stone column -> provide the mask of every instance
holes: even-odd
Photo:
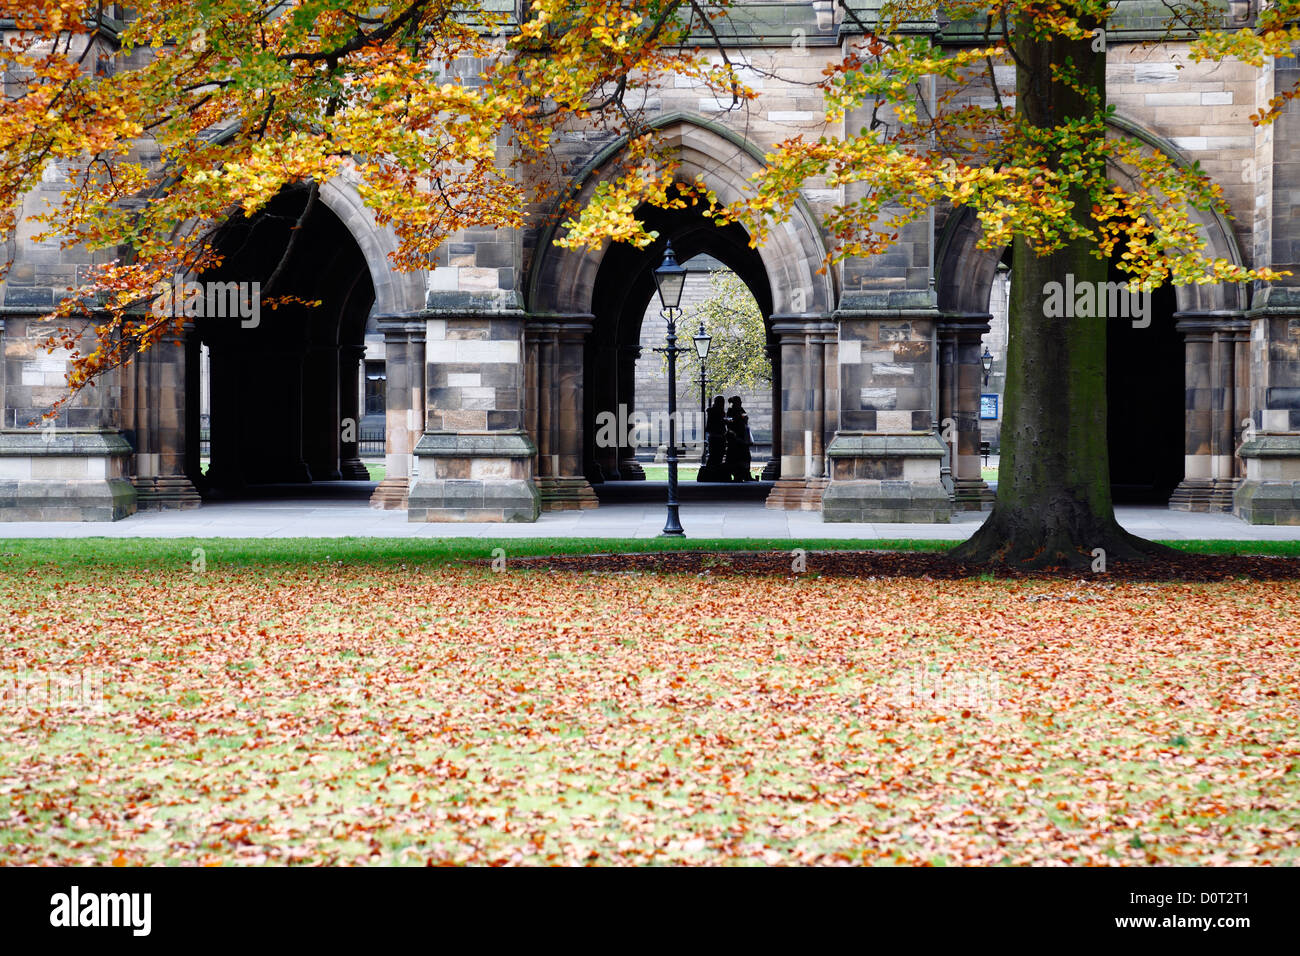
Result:
[[[376,322],[385,339],[386,381],[385,406],[385,451],[386,475],[370,498],[372,507],[390,510],[407,509],[413,459],[416,442],[423,430],[425,415],[425,339],[427,324],[423,317],[410,315],[379,315]]]
[[[960,511],[991,510],[995,496],[981,476],[979,404],[983,380],[981,359],[983,335],[989,331],[988,320],[981,316],[950,317],[939,325],[940,359],[939,417],[941,437],[950,433],[952,440],[946,442],[952,488],[953,509]],[[949,419],[953,426],[948,433],[943,426]]]
[[[1178,313],[1178,328],[1185,336],[1185,476],[1170,498],[1170,509],[1193,512],[1231,511],[1234,489],[1240,484],[1242,467],[1235,454],[1240,442],[1242,419],[1249,417],[1248,365],[1245,370],[1247,382],[1240,380],[1250,324],[1237,313]]]
[[[1270,525],[1300,525],[1300,288],[1274,287],[1261,294],[1262,305],[1250,314],[1252,325],[1252,425],[1238,454],[1245,460],[1245,479],[1234,493],[1233,512],[1248,523]]]
[[[408,495],[408,519],[412,521],[536,521],[540,513],[540,497],[533,479],[537,448],[524,429],[524,315],[522,311],[463,312],[439,311],[427,320],[427,404],[425,432],[414,449],[418,465]]]
[[[129,412],[133,430],[129,436],[135,447],[133,462],[133,479],[139,510],[191,509],[201,505],[201,497],[188,475],[188,453],[190,440],[197,446],[198,434],[189,435],[188,404],[198,402],[198,382],[188,377],[188,339],[194,334],[192,322],[187,322],[181,337],[166,335],[123,370],[124,378],[124,415]]]
[[[1236,471],[1236,455],[1238,431],[1237,410],[1235,405],[1236,391],[1235,330],[1227,325],[1215,330],[1212,345],[1212,370],[1214,397],[1211,452],[1214,487],[1210,506],[1216,511],[1230,511],[1237,482]]]
[[[1233,339],[1234,371],[1234,434],[1235,438],[1234,479],[1234,490],[1244,481],[1246,470],[1245,461],[1240,455],[1240,450],[1253,423],[1251,416],[1251,323],[1244,319],[1234,324]],[[1229,501],[1225,510],[1231,510],[1233,502]]]
[[[779,343],[781,372],[780,432],[773,435],[773,454],[780,457],[780,475],[766,501],[767,508],[786,510],[818,510],[822,505],[822,495],[828,484],[825,465],[826,441],[833,430],[828,412],[828,376],[834,380],[827,361],[835,355],[836,327],[821,315],[772,316],[772,330]]]
[[[586,339],[591,332],[593,317],[589,315],[548,316],[542,321],[529,321],[525,337],[533,362],[528,377],[533,387],[531,408],[535,410],[535,420],[531,429],[537,448],[536,484],[544,511],[578,510],[598,507],[598,500],[583,473],[584,449],[584,352]]]
[[[772,373],[773,394],[771,423],[772,445],[772,453],[761,475],[761,480],[774,481],[781,477],[781,454],[780,450],[782,389],[781,381],[781,352],[779,344],[765,346],[765,351],[768,357]]]
[[[932,309],[882,308],[838,312],[840,393],[839,429],[827,452],[831,465],[831,480],[822,500],[825,521],[948,522],[953,507],[940,475],[940,464],[948,453],[934,429],[936,374],[934,351],[939,314]],[[949,399],[960,412],[962,390],[959,379],[957,397]],[[955,360],[959,376],[961,360]]]
[[[343,431],[340,436],[340,475],[343,480],[369,481],[369,472],[359,455],[361,408],[360,384],[362,374],[360,368],[365,352],[365,345],[339,345],[338,383],[340,415],[342,420],[351,423],[351,429]]]

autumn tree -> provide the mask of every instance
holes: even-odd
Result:
[[[384,6],[353,0],[289,0],[271,5],[250,0],[157,0],[131,8],[125,21],[113,18],[123,8],[94,0],[15,0],[4,5],[16,28],[0,52],[6,84],[0,121],[0,229],[12,235],[23,198],[53,169],[68,182],[62,197],[35,217],[47,229],[41,238],[99,251],[109,258],[55,310],[65,329],[47,344],[71,351],[69,386],[72,394],[180,327],[175,318],[151,314],[148,305],[175,274],[198,275],[219,265],[217,231],[234,218],[254,216],[289,186],[306,185],[309,195],[299,225],[310,215],[322,183],[336,176],[351,180],[379,223],[393,228],[399,243],[390,265],[399,271],[433,267],[435,252],[450,236],[467,227],[518,227],[531,203],[548,198],[551,145],[558,130],[574,128],[630,138],[617,184],[635,182],[639,195],[668,206],[672,178],[629,95],[682,76],[737,104],[750,94],[726,62],[715,64],[684,41],[707,14],[690,0],[532,0],[518,25],[491,0],[409,0]],[[276,306],[278,267],[263,287],[264,305]],[[601,198],[615,232],[629,213]],[[515,174],[521,164],[536,167],[528,177]]]
[[[864,184],[859,199],[836,208],[826,225],[837,243],[832,260],[881,253],[897,239],[901,228],[937,204],[973,210],[983,228],[982,248],[1013,247],[1010,335],[1000,478],[994,510],[980,530],[954,553],[960,560],[1014,564],[1088,566],[1099,548],[1112,558],[1139,560],[1161,548],[1123,531],[1115,519],[1109,477],[1106,392],[1106,320],[1069,318],[1044,307],[1049,285],[1073,274],[1077,283],[1104,282],[1113,256],[1134,291],[1148,291],[1163,283],[1239,282],[1277,278],[1269,268],[1249,269],[1209,256],[1190,209],[1230,214],[1219,188],[1196,166],[1185,168],[1127,138],[1106,135],[1105,32],[1117,5],[1099,0],[942,4],[949,18],[982,24],[983,43],[944,51],[901,25],[931,19],[940,11],[935,3],[901,0],[883,5],[877,20],[859,24],[865,37],[823,83],[830,116],[866,115],[860,133],[785,141],[759,178],[757,197],[729,211],[761,234],[789,214],[797,184],[824,175],[831,186]],[[1294,1],[1265,11],[1254,29],[1224,35],[1219,5],[1209,2],[1177,7],[1170,21],[1202,32],[1192,56],[1217,60],[1232,54],[1258,66],[1266,56],[1287,56],[1298,39]],[[1136,185],[1128,189],[1109,178],[1108,163],[1132,169]],[[1283,91],[1254,121],[1270,122],[1294,91]],[[996,65],[1015,67],[1015,91],[998,88]],[[963,98],[977,87],[992,93],[992,106]],[[934,78],[942,92],[928,96],[925,81]]]

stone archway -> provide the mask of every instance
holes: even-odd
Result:
[[[319,186],[320,213],[338,226],[336,249],[326,250],[314,265],[317,277],[332,287],[341,338],[329,344],[338,350],[338,382],[326,391],[339,398],[338,418],[357,418],[345,381],[356,379],[355,368],[362,355],[360,339],[369,314],[382,313],[380,326],[395,325],[397,341],[386,349],[391,381],[395,382],[388,405],[387,477],[374,494],[387,505],[404,507],[411,452],[423,426],[423,312],[427,280],[424,273],[394,273],[389,267],[389,255],[398,245],[391,229],[378,226],[351,182],[338,177]],[[135,448],[134,482],[142,508],[170,508],[198,506],[200,434],[197,395],[199,377],[199,335],[192,325],[183,342],[163,341],[125,369],[123,381],[125,420]],[[339,432],[337,462],[323,473],[362,479],[365,471],[352,444]],[[329,438],[322,432],[312,455],[321,463],[333,453],[335,428]],[[327,264],[328,256],[342,253],[350,262],[341,272]],[[331,378],[318,368],[312,372],[318,384]]]
[[[1183,336],[1183,477],[1169,500],[1170,507],[1182,510],[1231,510],[1232,492],[1241,481],[1245,470],[1233,451],[1240,443],[1235,428],[1249,413],[1249,323],[1244,317],[1248,290],[1238,283],[1173,286],[1175,330]],[[938,240],[935,259],[937,301],[953,347],[944,351],[940,379],[952,383],[978,381],[979,337],[987,330],[989,293],[1004,249],[978,249],[981,231],[976,215],[964,208],[950,215]],[[941,385],[941,405],[946,395],[959,429],[959,469],[977,476],[979,390],[968,386],[946,389]],[[1206,241],[1206,255],[1239,264],[1245,262],[1233,228],[1219,215],[1194,209],[1189,211]],[[1122,116],[1109,119],[1110,134],[1134,137],[1149,150],[1160,151],[1181,165],[1189,165],[1173,145]],[[1135,182],[1132,170],[1113,165],[1109,174],[1122,185]]]
[[[800,200],[790,221],[776,227],[757,250],[773,290],[773,315],[828,314],[837,304],[836,282],[831,270],[819,275],[827,250],[811,210]],[[750,195],[749,177],[762,168],[762,151],[733,132],[701,118],[683,114],[669,114],[652,124],[658,136],[670,146],[680,163],[679,179],[687,183],[700,174],[724,205]],[[609,245],[597,251],[560,249],[551,243],[559,231],[553,226],[543,231],[537,244],[538,253],[530,268],[525,305],[531,314],[589,314],[596,275]],[[580,205],[590,197],[608,170],[608,162],[626,146],[620,141],[600,152],[574,180],[570,197]]]
[[[640,316],[653,293],[651,271],[663,252],[663,241],[639,252],[607,244],[598,251],[554,247],[555,227],[542,231],[529,272],[526,299],[530,326],[528,428],[538,446],[538,485],[560,507],[594,506],[588,479],[595,456],[588,454],[597,395],[623,401],[618,368],[629,365],[625,335],[607,327],[614,314]],[[813,213],[800,201],[790,222],[776,226],[764,242],[751,247],[748,234],[738,226],[722,228],[656,212],[662,239],[670,239],[682,260],[702,251],[710,253],[741,275],[759,302],[767,321],[779,402],[774,400],[773,455],[780,460],[780,479],[768,505],[799,508],[809,506],[808,483],[824,486],[824,450],[834,432],[837,413],[835,335],[829,316],[839,299],[833,270],[820,271],[827,253]],[[684,183],[700,176],[725,204],[749,194],[749,177],[761,168],[762,152],[731,131],[696,117],[673,113],[654,124],[680,161],[679,176]],[[570,199],[580,204],[591,196],[623,144],[615,144],[594,158],[575,180]],[[615,271],[620,275],[616,307],[605,292]],[[601,381],[589,380],[585,369],[602,369]],[[600,463],[602,470],[619,467],[618,456]]]
[[[323,203],[313,204],[306,189],[285,190],[252,219],[234,219],[218,233],[216,242],[225,259],[219,268],[203,275],[204,285],[249,286],[249,296],[293,298],[275,308],[258,307],[251,318],[235,321],[223,312],[196,317],[191,351],[201,342],[209,349],[211,373],[211,466],[200,480],[197,447],[192,450],[189,466],[192,479],[215,492],[240,493],[249,486],[367,480],[367,471],[357,456],[358,370],[365,328],[375,296],[364,255],[340,219]]]
[[[377,225],[372,211],[366,207],[352,181],[340,176],[321,185],[320,198],[338,218],[362,253],[374,292],[373,314],[384,337],[386,382],[385,401],[385,477],[371,497],[372,506],[385,509],[406,509],[416,443],[424,432],[426,396],[425,339],[428,274],[423,271],[402,273],[391,269],[390,256],[398,247],[398,241],[391,228]]]

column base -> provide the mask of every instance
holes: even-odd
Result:
[[[366,465],[358,458],[346,458],[341,461],[340,468],[341,480],[360,481],[370,481],[370,475]]]
[[[408,494],[408,520],[414,522],[535,522],[541,514],[541,497],[531,475],[536,448],[525,432],[424,432],[413,453],[420,464]]]
[[[371,508],[386,510],[405,510],[408,504],[409,479],[405,477],[388,477],[378,484],[370,499]]]
[[[634,459],[625,459],[619,461],[618,465],[619,471],[619,480],[643,481],[647,479],[643,468],[639,462]]]
[[[1239,455],[1247,462],[1246,478],[1236,490],[1233,499],[1233,513],[1247,523],[1259,525],[1300,525],[1300,435],[1290,434],[1258,435],[1240,448]]]
[[[954,481],[952,496],[952,507],[954,511],[968,512],[991,511],[996,499],[996,493],[989,487],[985,481],[981,479],[958,479]]]
[[[776,481],[780,476],[780,461],[778,456],[774,453],[765,466],[760,476],[760,480],[767,481]]]
[[[592,509],[599,506],[599,501],[594,491],[585,478],[575,477],[543,477],[535,479],[535,485],[540,496],[542,510],[548,512]]]
[[[200,507],[202,503],[201,495],[187,476],[155,476],[153,477],[136,477],[133,482],[137,497],[137,508],[141,511],[186,510]]]
[[[949,523],[954,502],[940,479],[940,463],[948,453],[943,441],[934,433],[884,434],[840,431],[826,451],[831,463],[831,482],[823,498],[823,521],[835,522]]]
[[[824,494],[829,485],[829,480],[823,477],[802,478],[777,479],[765,502],[765,508],[776,510],[822,511]]]
[[[1236,489],[1242,484],[1242,478],[1231,479],[1184,479],[1174,491],[1168,504],[1170,510],[1201,513],[1231,513],[1233,509],[1233,501]]]
[[[117,521],[137,511],[137,492],[125,474],[132,449],[129,443],[117,432],[79,432],[61,429],[51,433],[33,430],[0,432],[0,521]]]

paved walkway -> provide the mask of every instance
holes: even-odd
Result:
[[[662,530],[666,511],[661,503],[645,501],[623,501],[580,512],[545,513],[536,524],[469,523],[455,524],[407,523],[405,512],[371,509],[363,499],[342,500],[289,498],[253,501],[213,502],[185,512],[143,512],[117,522],[0,522],[0,539],[60,537],[138,538],[143,537],[560,537],[655,537]],[[974,512],[955,515],[952,524],[823,523],[818,513],[767,510],[759,501],[740,502],[688,501],[681,505],[681,521],[689,537],[765,538],[780,539],[966,539],[986,517]],[[1251,526],[1228,514],[1191,514],[1155,507],[1118,507],[1119,522],[1131,532],[1154,539],[1300,540],[1300,527]]]

